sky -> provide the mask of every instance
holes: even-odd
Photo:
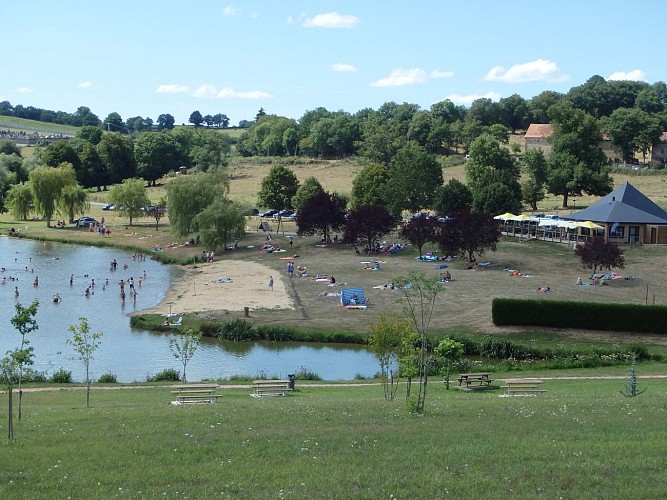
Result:
[[[516,94],[528,99],[548,89],[564,93],[595,75],[618,80],[667,81],[667,66],[659,52],[664,45],[663,1],[653,0],[520,1],[474,0],[335,0],[193,0],[117,0],[106,2],[91,0],[3,1],[1,34],[4,52],[0,69],[0,101],[74,113],[79,106],[87,106],[102,119],[116,111],[124,119],[136,116],[156,118],[165,112],[174,115],[177,124],[186,123],[195,109],[203,115],[225,113],[233,126],[241,120],[253,120],[259,109],[298,120],[307,111],[321,107],[353,113],[365,108],[376,109],[388,101],[413,103],[425,109],[445,99],[467,106],[475,99],[485,97],[495,101]]]

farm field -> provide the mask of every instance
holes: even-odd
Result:
[[[384,402],[380,385],[345,385],[322,387],[297,381],[297,390],[287,398],[251,398],[251,387],[229,386],[217,391],[224,396],[213,405],[172,406],[169,386],[135,387],[124,390],[93,390],[90,409],[85,409],[85,391],[59,388],[24,393],[23,421],[15,424],[15,441],[3,443],[1,453],[6,459],[0,475],[0,494],[6,498],[106,498],[111,497],[156,498],[228,496],[242,498],[596,498],[657,498],[663,496],[667,473],[662,445],[667,437],[664,422],[667,379],[639,379],[648,392],[636,398],[622,397],[623,380],[544,380],[545,393],[537,397],[501,397],[501,389],[469,392],[444,389],[442,381],[432,378],[424,416],[411,415],[404,409],[404,384],[400,388],[395,402]],[[6,432],[3,418],[0,432]]]

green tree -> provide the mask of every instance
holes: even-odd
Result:
[[[386,185],[389,179],[389,170],[381,164],[376,163],[372,163],[365,166],[355,177],[352,182],[351,205],[354,207],[365,205],[382,205],[387,206]]]
[[[58,201],[59,210],[63,217],[63,218],[67,217],[70,223],[74,222],[75,214],[82,213],[90,208],[87,191],[82,187],[79,184],[66,186],[62,189],[60,197]]]
[[[299,187],[299,183],[295,174],[289,169],[282,165],[277,165],[272,167],[268,174],[263,178],[258,196],[259,205],[263,207],[269,207],[276,210],[292,209],[292,199],[295,195]]]
[[[41,214],[46,218],[47,227],[50,227],[50,223],[64,188],[68,186],[76,186],[76,181],[75,172],[71,164],[64,163],[56,168],[48,167],[39,167],[28,174],[31,187],[36,211]]]
[[[116,211],[128,217],[130,227],[133,223],[133,219],[142,215],[142,210],[151,203],[150,202],[144,184],[141,179],[126,179],[120,184],[114,185],[110,190],[109,198],[110,202],[116,205]]]
[[[443,184],[442,169],[434,155],[430,154],[422,147],[413,145],[400,149],[392,161],[389,171],[389,179],[386,185],[386,194],[390,211],[394,213],[399,213],[403,210],[414,212],[431,207],[433,202],[433,192],[435,188]]]
[[[6,204],[9,208],[11,214],[18,220],[27,220],[34,204],[32,187],[29,183],[21,182],[23,183],[11,185],[7,193]]]
[[[189,123],[193,124],[196,128],[200,127],[204,120],[202,115],[198,110],[194,110],[191,114],[189,118]]]
[[[434,350],[434,353],[445,361],[443,377],[445,378],[446,390],[450,390],[450,376],[453,363],[461,358],[464,353],[464,345],[450,338],[445,338],[438,343]]]
[[[73,166],[75,170],[79,170],[80,166],[80,159],[77,152],[71,144],[67,141],[56,141],[50,143],[45,147],[39,149],[37,153],[45,165],[52,167],[57,167],[63,163],[69,163]]]
[[[498,141],[487,135],[482,135],[473,142],[470,149],[470,159],[466,163],[465,168],[467,185],[473,194],[472,210],[485,212],[494,215],[507,211],[520,211],[521,203],[520,169],[511,157],[507,149],[501,146]]]
[[[90,363],[93,358],[94,352],[100,347],[101,343],[102,332],[91,332],[88,320],[84,317],[79,317],[79,325],[71,325],[68,330],[71,333],[71,337],[66,339],[66,343],[74,349],[85,368],[86,398],[86,408],[89,408],[91,379],[90,376]]]
[[[84,140],[96,146],[101,140],[103,133],[101,128],[96,126],[92,126],[88,125],[83,127],[78,130],[75,136],[76,138]]]
[[[456,179],[450,179],[447,184],[440,186],[435,190],[433,198],[433,209],[442,216],[446,216],[459,211],[470,210],[472,202],[472,193],[464,183]]]
[[[323,187],[315,177],[311,176],[304,180],[304,181],[298,188],[295,194],[292,198],[292,206],[295,210],[299,210],[305,201],[309,198],[324,191]]]
[[[235,238],[240,238],[245,232],[245,219],[240,208],[236,205],[224,199],[218,198],[210,205],[196,216],[196,220],[201,238],[201,242],[204,247],[215,251],[227,248],[228,242]]]
[[[170,134],[163,132],[147,132],[140,135],[134,146],[135,161],[137,165],[137,174],[146,181],[155,185],[156,180],[171,171],[180,169],[182,156],[177,144]]]
[[[21,337],[21,341],[20,346],[12,351],[8,352],[18,370],[18,419],[21,420],[22,414],[22,387],[24,368],[34,363],[34,350],[25,336],[39,329],[39,327],[35,318],[40,303],[35,298],[30,306],[24,307],[19,303],[15,304],[16,314],[9,320]]]
[[[10,440],[14,438],[13,413],[14,415],[13,404],[13,389],[18,379],[18,367],[14,358],[10,355],[0,359],[0,380],[7,389],[8,401],[8,409],[7,436]]]
[[[424,413],[427,394],[428,371],[431,358],[429,347],[430,342],[428,336],[430,324],[437,297],[441,289],[436,278],[428,278],[422,273],[412,272],[405,276],[399,277],[394,280],[403,297],[399,301],[403,307],[403,312],[414,328],[419,337],[417,364],[419,383],[419,390],[416,402],[412,409],[417,413]]]
[[[134,155],[134,146],[132,137],[111,133],[106,133],[102,138],[97,146],[97,151],[105,171],[109,184],[116,184],[121,182],[125,179],[134,177],[136,174],[136,167]]]
[[[600,126],[595,118],[580,109],[576,109],[567,101],[563,101],[549,108],[549,116],[554,127],[554,131],[548,139],[553,145],[551,154],[548,161],[548,173],[547,188],[550,193],[563,196],[563,206],[567,207],[569,195],[581,196],[584,192],[590,195],[601,196],[608,194],[612,190],[613,183],[606,157],[599,147],[602,137]]]
[[[128,133],[121,115],[116,112],[112,112],[104,119],[103,123],[107,131],[111,132]]]
[[[547,166],[547,161],[541,149],[533,149],[526,152],[522,158],[523,168],[528,177],[521,185],[522,193],[522,198],[524,202],[529,204],[533,210],[537,210],[537,202],[544,200],[544,191],[548,173]]]
[[[227,157],[231,150],[231,146],[229,136],[212,130],[198,130],[192,137],[188,150],[189,162],[193,167],[197,168],[202,172],[208,171],[209,169],[226,167],[228,163]]]
[[[175,118],[171,114],[167,113],[165,114],[160,114],[157,120],[157,131],[168,130],[173,130],[175,122]]]
[[[183,368],[182,377],[182,382],[187,383],[186,369],[188,364],[194,356],[199,346],[202,336],[201,332],[195,332],[193,329],[187,328],[176,338],[172,338],[168,344],[173,356],[181,362]]]
[[[405,337],[411,335],[414,331],[412,326],[406,319],[399,316],[388,316],[383,314],[376,323],[371,324],[368,339],[368,348],[378,361],[380,366],[380,377],[383,388],[385,401],[393,401],[400,381],[400,371],[396,372],[390,368],[399,361],[398,360],[401,346]]]
[[[512,134],[515,134],[517,129],[526,129],[530,122],[530,111],[527,101],[516,93],[508,97],[500,99],[499,104],[502,123],[510,128]]]
[[[620,153],[625,161],[630,161],[634,156],[635,152],[641,152],[645,157],[653,145],[658,142],[662,133],[662,128],[659,119],[639,109],[618,108],[608,117],[603,120],[603,126],[608,132],[613,148]]]
[[[228,178],[224,173],[215,171],[192,176],[180,176],[166,185],[167,196],[167,210],[170,221],[172,232],[179,237],[185,236],[197,229],[196,216],[217,199],[224,198],[228,190]]]
[[[7,139],[0,139],[0,153],[10,155],[14,154],[20,157],[21,153],[20,148],[12,141]]]

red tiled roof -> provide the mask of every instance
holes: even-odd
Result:
[[[553,128],[551,124],[530,124],[525,134],[524,138],[545,138],[553,133]]]

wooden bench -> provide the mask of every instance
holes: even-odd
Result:
[[[505,381],[505,385],[501,386],[501,388],[506,390],[506,396],[523,395],[537,395],[546,391],[545,389],[541,389],[542,380],[536,379],[511,379]]]
[[[489,388],[491,383],[494,379],[489,378],[491,373],[481,372],[479,373],[468,373],[460,374],[458,379],[460,388],[465,383],[465,389],[485,388]]]
[[[274,396],[287,396],[287,393],[293,390],[291,385],[290,380],[255,380],[253,384],[253,397]]]
[[[183,404],[207,404],[216,403],[218,398],[223,396],[215,393],[218,388],[218,385],[205,384],[194,384],[189,385],[175,386],[171,393],[175,394],[176,400],[171,403],[178,405]]]

